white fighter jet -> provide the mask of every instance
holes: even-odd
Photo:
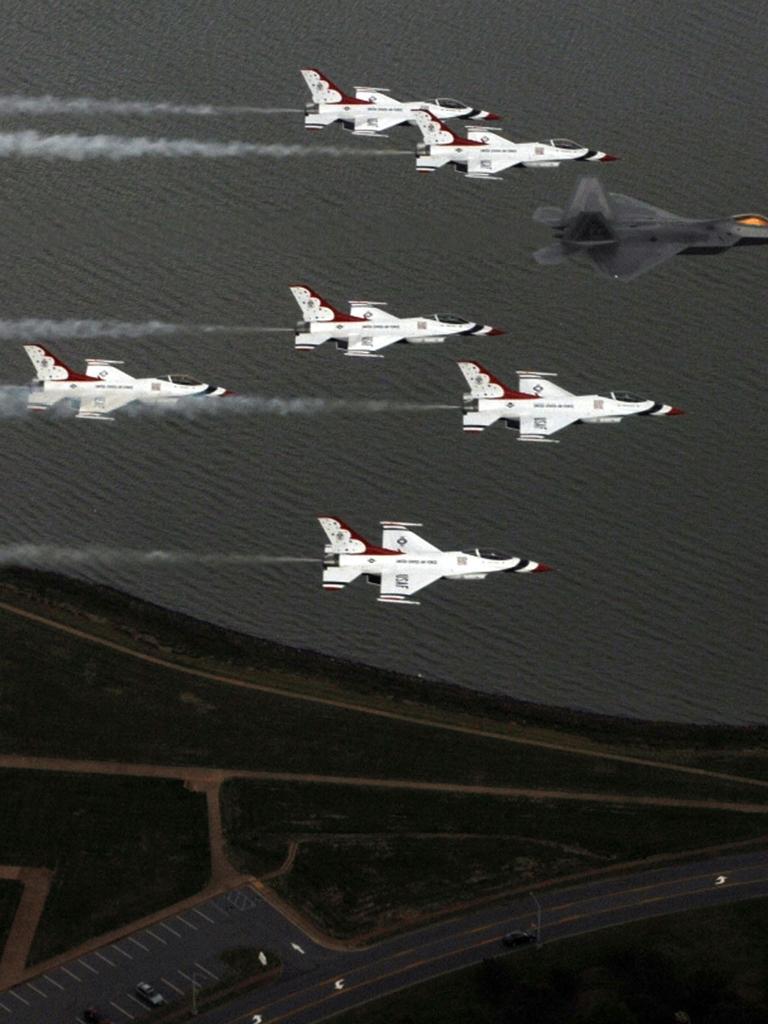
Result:
[[[337,347],[349,356],[379,356],[379,350],[398,342],[419,343],[441,343],[450,335],[496,336],[505,333],[502,329],[469,321],[464,318],[448,315],[427,315],[403,319],[386,312],[382,307],[385,303],[357,300],[349,300],[350,314],[341,313],[306,284],[291,285],[291,291],[305,318],[297,324],[294,347],[298,350],[311,350],[330,340],[336,341]]]
[[[596,423],[616,423],[626,416],[673,416],[682,414],[683,409],[642,399],[625,391],[616,391],[603,395],[575,395],[554,384],[550,379],[554,374],[518,371],[520,391],[509,388],[480,364],[474,361],[459,361],[459,366],[470,388],[470,393],[463,396],[463,429],[468,432],[480,432],[502,418],[508,426],[519,430],[519,440],[558,443],[549,436],[575,422]]]
[[[138,379],[119,369],[116,361],[97,359],[86,359],[86,374],[77,373],[41,345],[29,344],[23,347],[35,367],[36,377],[31,383],[27,406],[32,411],[46,411],[62,404],[76,411],[76,418],[113,420],[111,413],[132,402],[147,404],[174,405],[181,399],[228,396],[233,393],[221,387],[205,384],[187,376],[174,374],[162,377]]]
[[[376,136],[399,124],[414,123],[414,111],[426,108],[443,120],[454,118],[481,120],[499,120],[499,115],[470,106],[454,99],[440,98],[433,101],[399,101],[387,95],[388,90],[363,87],[355,87],[354,96],[350,96],[317,69],[305,68],[300,71],[311,93],[312,103],[305,106],[305,128],[312,130],[319,130],[336,121],[341,121],[342,127],[359,136]]]
[[[497,179],[500,172],[510,167],[541,168],[556,167],[565,161],[611,162],[619,158],[604,152],[587,148],[567,139],[552,139],[542,142],[519,143],[508,140],[492,129],[476,126],[469,127],[467,137],[461,137],[426,109],[414,113],[415,122],[421,131],[423,142],[416,148],[416,166],[418,172],[429,173],[451,162],[456,169],[471,178]]]
[[[368,581],[380,587],[378,601],[394,603],[420,604],[408,599],[415,593],[442,578],[472,580],[483,579],[491,572],[539,573],[551,570],[550,566],[518,557],[502,555],[488,549],[475,549],[467,551],[443,551],[426,541],[410,528],[422,524],[386,521],[381,523],[383,529],[381,546],[372,545],[339,518],[319,515],[318,519],[328,539],[324,549],[322,585],[327,590],[339,590],[364,573]]]

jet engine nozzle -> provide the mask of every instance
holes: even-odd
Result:
[[[472,412],[476,412],[479,408],[479,404],[477,399],[470,396],[463,396],[462,401],[462,409],[463,413]]]
[[[430,155],[430,145],[426,143],[422,142],[416,144],[416,156],[423,156]]]
[[[319,104],[313,103],[307,103],[305,106],[305,114],[315,114],[319,113]]]
[[[326,548],[323,558],[323,567],[326,568],[339,567],[340,558],[338,553],[332,553]]]

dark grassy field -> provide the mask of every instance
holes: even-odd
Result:
[[[766,834],[766,817],[728,812],[602,804],[587,802],[516,799],[443,793],[398,791],[306,784],[259,783],[233,779],[222,788],[223,819],[233,861],[244,870],[257,872],[274,857],[275,840],[297,839],[301,844],[292,871],[270,883],[288,900],[310,912],[327,930],[344,937],[406,921],[413,912],[441,910],[446,903],[475,899],[547,879],[624,861],[757,837]]]
[[[21,883],[10,880],[0,879],[0,959],[6,942],[23,889]]]
[[[6,824],[0,832],[0,862],[54,868],[56,873],[33,948],[31,962],[37,962],[84,939],[161,908],[204,887],[209,873],[205,796],[185,790],[182,783],[174,781],[97,776],[82,777],[41,772],[0,770],[0,820]]]
[[[558,942],[540,949],[519,950],[413,988],[334,1018],[340,1024],[539,1024],[675,1024],[675,1014],[684,1010],[692,1024],[765,1024],[768,1019],[768,959],[765,940],[768,906],[763,900],[714,909],[698,910]]]
[[[0,752],[141,762],[424,779],[462,783],[482,783],[726,800],[739,799],[768,803],[768,789],[580,755],[520,745],[500,739],[476,737],[318,704],[203,681],[52,630],[0,611],[0,637],[3,641],[5,667],[0,692],[5,712],[0,723]],[[137,727],[137,716],[154,727]]]

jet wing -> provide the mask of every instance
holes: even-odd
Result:
[[[406,600],[413,594],[442,578],[441,572],[422,567],[416,567],[410,569],[403,565],[402,570],[382,572],[380,579],[380,590],[379,601],[417,604],[420,602]]]
[[[623,222],[632,221],[678,221],[687,219],[629,196],[610,192],[611,205],[617,217]]]
[[[621,242],[612,246],[593,250],[587,254],[600,272],[609,277],[622,280],[631,280],[680,253],[687,247],[686,243],[674,242],[647,242],[643,243]]]
[[[363,334],[351,336],[347,342],[346,355],[369,356],[394,343],[406,340],[405,336],[394,331],[393,335],[378,336],[374,334]]]
[[[129,392],[113,392],[106,394],[95,394],[79,400],[79,406],[76,418],[111,419],[111,413],[135,400],[135,396]]]
[[[546,440],[551,435],[579,420],[579,414],[573,410],[555,410],[541,410],[521,416],[519,422],[519,440]]]

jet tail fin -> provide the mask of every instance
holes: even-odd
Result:
[[[372,544],[343,521],[337,517],[325,516],[317,516],[318,520],[328,539],[325,549],[326,555],[337,554],[343,554],[388,553]]]
[[[461,145],[472,144],[470,140],[456,134],[443,122],[426,109],[413,110],[413,121],[420,130],[424,144],[429,145]]]
[[[23,346],[35,369],[37,380],[46,381],[61,381],[65,380],[84,381],[97,379],[89,376],[77,373],[46,348],[37,344],[29,344]]]
[[[310,92],[313,102],[317,104],[352,103],[356,102],[355,98],[349,96],[319,69],[313,68],[302,68],[301,74]]]
[[[312,321],[325,322],[336,321],[347,322],[360,320],[361,318],[346,314],[337,309],[310,287],[304,284],[290,285],[291,292],[301,311],[305,321]]]
[[[516,391],[511,389],[483,366],[475,361],[458,361],[458,365],[470,388],[470,397],[475,398],[531,398],[531,395]]]
[[[582,247],[589,247],[614,244],[616,236],[612,226],[613,213],[606,193],[598,179],[594,177],[583,177],[579,181],[566,209],[563,222],[565,226],[562,237],[564,242]]]

